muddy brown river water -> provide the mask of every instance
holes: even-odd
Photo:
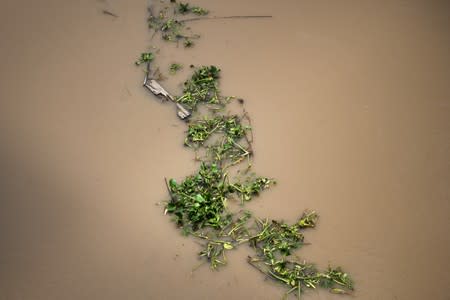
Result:
[[[305,208],[317,210],[321,217],[319,227],[305,234],[309,244],[297,254],[323,268],[329,263],[340,265],[354,277],[356,290],[353,296],[335,296],[323,291],[308,291],[303,299],[337,299],[450,300],[450,5],[448,1],[337,1],[199,0],[192,3],[209,8],[213,15],[274,15],[271,19],[201,21],[191,26],[203,36],[195,47],[186,51],[173,45],[162,46],[160,63],[213,64],[221,66],[223,94],[243,97],[254,124],[255,171],[278,179],[279,184],[248,205],[259,216],[294,221]],[[184,126],[176,117],[173,106],[162,104],[141,87],[143,72],[132,64],[140,52],[150,49],[150,32],[146,29],[147,1],[89,0],[74,1],[60,0],[25,1],[1,0],[0,17],[0,300],[111,299],[280,299],[284,288],[264,278],[244,262],[248,251],[244,248],[230,254],[228,267],[213,273],[206,266],[190,273],[197,263],[198,244],[181,236],[156,203],[167,198],[163,176],[181,178],[196,169],[192,153],[182,147]],[[165,83],[169,90],[177,91],[190,70],[185,70]],[[105,9],[118,14],[118,19],[102,13]]]

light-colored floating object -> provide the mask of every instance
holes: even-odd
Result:
[[[150,63],[148,63],[147,66],[147,74],[146,74],[144,79],[143,86],[156,96],[160,97],[164,100],[167,101],[171,101],[175,103],[177,108],[177,114],[179,118],[183,120],[188,118],[191,114],[191,112],[182,105],[181,104],[176,102],[174,97],[161,86],[156,80],[149,78],[150,70]]]

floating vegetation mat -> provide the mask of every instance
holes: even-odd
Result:
[[[325,270],[318,270],[313,264],[297,259],[294,253],[305,244],[304,232],[316,226],[318,219],[317,213],[313,211],[302,212],[295,223],[289,224],[279,221],[260,218],[245,208],[245,204],[275,185],[276,181],[272,178],[255,174],[252,170],[253,140],[251,121],[242,99],[223,96],[219,88],[220,68],[216,66],[204,66],[193,68],[192,76],[184,82],[182,94],[178,96],[173,96],[165,90],[153,76],[150,67],[157,58],[158,52],[144,52],[140,56],[135,65],[147,65],[144,85],[154,94],[166,100],[174,102],[178,110],[178,116],[186,122],[186,137],[181,143],[192,150],[199,165],[199,170],[181,180],[165,179],[169,196],[164,205],[164,213],[169,216],[183,234],[202,241],[203,247],[198,254],[214,270],[227,265],[227,252],[242,246],[250,247],[255,253],[247,258],[247,263],[261,273],[286,287],[285,297],[292,294],[300,298],[305,289],[326,288],[332,293],[347,294],[353,290],[352,279],[339,267],[329,267]],[[193,46],[192,40],[200,36],[186,33],[185,20],[210,20],[214,18],[239,18],[264,17],[257,16],[208,17],[208,10],[186,3],[172,1],[159,3],[161,8],[149,7],[150,16],[148,20],[149,28],[164,41],[175,42],[182,42],[185,47]],[[172,75],[182,68],[182,64],[175,63],[165,68]],[[231,113],[231,105],[237,106],[238,113]],[[188,14],[198,16],[191,19],[185,19]]]

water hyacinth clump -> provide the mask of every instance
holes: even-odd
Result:
[[[231,113],[229,107],[236,98],[223,96],[219,88],[220,68],[214,65],[195,67],[191,65],[193,75],[183,82],[181,95],[173,97],[173,101],[187,109],[193,114],[186,123],[186,135],[181,144],[195,153],[195,160],[199,162],[198,170],[182,179],[173,179],[165,180],[169,196],[164,205],[165,211],[183,234],[199,240],[202,246],[197,256],[215,270],[227,265],[227,251],[232,251],[244,245],[251,248],[254,254],[246,258],[248,264],[263,274],[286,288],[285,297],[296,295],[299,299],[306,289],[324,288],[333,293],[347,294],[354,290],[353,282],[349,275],[340,268],[330,266],[325,270],[319,270],[315,265],[299,259],[296,255],[298,250],[306,245],[304,233],[317,225],[318,215],[315,211],[304,211],[293,225],[282,221],[257,218],[245,206],[277,183],[273,178],[258,175],[253,172],[253,133],[249,115],[243,107],[244,101],[239,99],[241,113]],[[193,39],[199,39],[198,35],[189,33],[185,23],[192,20],[206,20],[202,16],[208,14],[208,10],[186,3],[171,0],[162,2],[162,8],[149,8],[148,26],[166,42],[182,42],[185,48],[193,47]],[[155,57],[154,53],[146,52],[141,55],[136,65],[154,63]],[[170,74],[174,74],[182,68],[182,64],[174,63],[167,68]],[[233,16],[229,18],[249,18],[253,16]],[[190,19],[184,18],[189,14],[198,16]]]
[[[208,111],[188,122],[184,145],[194,150],[205,149],[206,155],[200,161],[200,167],[197,173],[189,176],[179,183],[174,179],[168,180],[168,188],[171,200],[167,202],[165,210],[185,235],[190,235],[204,241],[203,249],[197,254],[209,263],[212,269],[216,269],[227,264],[227,252],[235,249],[244,244],[248,244],[255,252],[254,256],[248,257],[247,262],[262,273],[287,287],[286,295],[295,294],[299,297],[306,288],[314,289],[320,287],[328,289],[332,293],[350,293],[353,289],[353,283],[349,276],[339,268],[330,267],[324,271],[320,271],[312,264],[292,258],[294,253],[305,244],[303,231],[315,227],[319,217],[315,211],[305,211],[294,224],[290,225],[284,222],[253,217],[250,211],[231,210],[229,203],[239,203],[240,208],[277,182],[273,178],[259,176],[250,172],[251,164],[235,178],[230,178],[229,171],[241,163],[244,156],[250,160],[253,154],[250,135],[252,127],[243,123],[249,115],[221,114],[214,110]],[[201,105],[220,102],[224,97],[220,96],[218,81],[219,68],[212,66],[195,69],[191,79],[185,82],[184,94],[178,100],[195,110]],[[222,101],[221,105],[225,106],[230,102]]]

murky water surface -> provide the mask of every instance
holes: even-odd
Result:
[[[450,188],[450,87],[450,7],[447,1],[221,1],[198,0],[194,3],[210,8],[215,15],[272,14],[273,19],[205,21],[191,24],[203,37],[195,48],[184,51],[171,45],[162,48],[160,63],[217,64],[223,69],[223,94],[242,96],[253,119],[255,138],[255,165],[256,172],[277,178],[280,184],[249,205],[259,215],[293,222],[305,208],[318,210],[322,218],[319,226],[305,235],[310,244],[297,254],[324,267],[329,263],[341,265],[356,279],[355,297],[340,297],[310,290],[304,299],[450,299]],[[134,59],[151,44],[146,24],[146,1],[56,1],[2,1],[0,13],[0,198],[0,300],[36,299],[279,299],[283,288],[265,279],[245,263],[247,248],[230,254],[228,268],[211,273],[206,266],[191,274],[191,269],[198,264],[196,243],[181,236],[156,204],[167,197],[162,177],[183,177],[196,169],[192,153],[182,147],[184,125],[177,120],[172,106],[159,103],[141,87],[143,72],[132,65]],[[190,74],[187,69],[166,83],[170,90],[179,91],[179,83]],[[116,13],[118,18],[102,14],[104,8]]]

